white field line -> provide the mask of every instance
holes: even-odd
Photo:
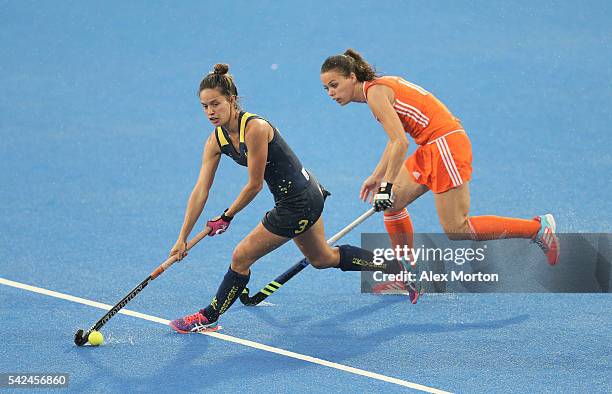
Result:
[[[202,333],[202,334],[222,340],[277,354],[296,359],[316,364],[354,374],[418,390],[429,393],[444,394],[449,394],[448,392],[434,388],[372,372],[329,361],[314,357],[293,352],[247,340],[215,332]],[[102,309],[107,311],[111,309],[112,305],[97,302],[21,283],[5,279],[0,277],[0,284],[17,288],[86,305]],[[166,325],[169,323],[169,320],[125,309],[121,309],[119,313]]]

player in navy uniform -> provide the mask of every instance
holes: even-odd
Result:
[[[186,248],[187,240],[206,203],[222,153],[248,169],[248,181],[232,204],[219,216],[206,222],[211,229],[210,236],[221,234],[227,230],[233,218],[250,203],[261,190],[265,182],[273,195],[276,206],[264,215],[263,219],[236,247],[233,253],[230,266],[215,296],[209,305],[195,313],[170,322],[170,326],[180,333],[215,331],[218,327],[218,319],[237,299],[249,281],[250,267],[258,259],[292,239],[315,268],[338,268],[344,271],[381,270],[392,272],[399,268],[373,264],[373,254],[366,250],[348,245],[332,248],[326,243],[321,215],[327,193],[304,167],[273,125],[259,116],[242,111],[239,106],[237,89],[226,64],[216,64],[213,72],[209,73],[200,83],[199,97],[206,115],[215,128],[205,144],[200,173],[187,205],[184,221],[178,238],[170,253],[181,259],[187,255]]]

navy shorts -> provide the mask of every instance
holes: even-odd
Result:
[[[314,225],[320,217],[322,213],[326,197],[330,195],[318,182],[310,173],[310,178],[309,185],[303,190],[290,196],[285,197],[277,201],[274,208],[265,214],[262,223],[265,228],[272,233],[287,238],[293,238],[300,235]]]

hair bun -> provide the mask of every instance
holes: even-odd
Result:
[[[227,64],[217,63],[219,64],[215,64],[213,73],[219,75],[224,75],[229,71],[229,67]]]

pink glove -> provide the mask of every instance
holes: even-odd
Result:
[[[227,230],[233,217],[227,216],[225,215],[226,209],[223,214],[212,219],[207,222],[207,226],[212,229],[209,234],[212,238],[212,236],[221,234]]]

